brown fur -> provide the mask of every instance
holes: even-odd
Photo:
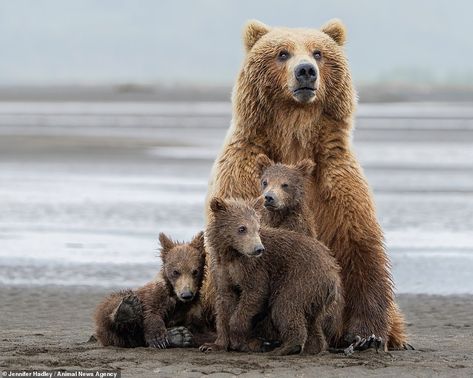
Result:
[[[261,213],[262,217],[262,224],[266,225],[273,228],[280,228],[300,233],[312,237],[316,237],[316,231],[313,216],[307,201],[306,194],[315,165],[310,159],[303,160],[294,165],[275,163],[264,154],[257,155],[257,165],[261,173],[261,187],[262,195],[265,200],[263,209]]]
[[[303,159],[312,159],[316,165],[310,197],[310,207],[320,240],[331,249],[342,269],[342,280],[345,286],[346,304],[344,316],[346,338],[356,335],[367,337],[372,334],[383,337],[392,348],[401,348],[406,342],[403,319],[394,301],[392,278],[383,240],[383,234],[377,220],[372,195],[361,168],[352,152],[351,135],[356,99],[348,65],[342,46],[346,38],[345,27],[335,19],[319,30],[309,29],[272,28],[258,22],[251,22],[245,27],[244,40],[247,54],[233,92],[233,120],[221,153],[215,162],[209,185],[207,201],[214,196],[227,197],[256,198],[259,194],[259,173],[256,163],[256,156],[262,153],[277,162],[293,164]],[[315,97],[303,102],[293,91],[295,84],[294,69],[302,60],[317,65],[318,74]],[[215,295],[212,274],[206,276],[203,290],[209,303],[213,303]],[[281,51],[287,51],[290,57],[284,62],[277,59]],[[312,55],[317,50],[323,54],[317,61]],[[207,220],[210,211],[207,203]]]
[[[223,200],[214,198],[211,203],[212,218],[206,231],[206,239],[212,253],[212,270],[216,275],[217,295],[217,338],[215,343],[202,347],[206,349],[229,349],[241,351],[260,351],[260,342],[255,338],[254,321],[263,314],[268,314],[282,344],[271,353],[281,355],[303,352],[313,354],[325,350],[327,345],[323,327],[328,314],[340,316],[332,319],[334,323],[332,329],[337,329],[337,323],[341,323],[341,313],[343,304],[342,290],[338,266],[326,247],[312,238],[287,230],[260,227],[259,218],[254,208],[242,200]],[[258,255],[264,245],[264,252]]]
[[[149,283],[134,291],[127,290],[112,294],[105,298],[96,310],[95,317],[97,339],[105,346],[111,345],[122,347],[155,346],[166,338],[168,327],[185,326],[194,335],[194,345],[199,345],[209,338],[213,316],[205,313],[200,301],[200,289],[204,273],[205,253],[203,242],[203,233],[201,232],[189,243],[177,243],[160,233],[162,266],[158,279]],[[182,297],[192,295],[191,299]]]

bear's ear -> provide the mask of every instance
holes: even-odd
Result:
[[[190,243],[190,246],[194,248],[203,253],[205,252],[204,241],[204,232],[201,231],[195,236],[194,237]]]
[[[227,206],[223,199],[217,197],[213,197],[210,203],[210,207],[211,211],[215,213],[220,212],[226,211],[227,207]]]
[[[270,28],[262,22],[255,20],[251,20],[246,23],[244,28],[243,35],[243,39],[246,51],[249,52],[256,42],[264,35],[270,31]]]
[[[346,29],[343,23],[338,19],[332,19],[322,26],[321,31],[323,32],[332,38],[337,44],[341,46],[345,43],[346,39]]]
[[[270,166],[275,164],[267,155],[263,154],[258,154],[256,158],[256,165],[259,176],[261,176],[266,169],[267,168]]]
[[[313,160],[309,159],[304,159],[300,161],[295,165],[295,168],[305,176],[308,177],[312,175],[314,171],[316,164]]]
[[[159,235],[159,239],[161,246],[161,258],[164,260],[168,252],[173,248],[174,248],[176,244],[167,236],[163,233],[160,233]]]

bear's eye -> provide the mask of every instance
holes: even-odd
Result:
[[[278,60],[283,61],[285,61],[289,59],[290,57],[290,53],[288,51],[284,50],[283,50],[278,53]]]
[[[321,51],[317,50],[315,52],[314,50],[313,56],[316,60],[320,60],[322,58],[322,54]]]
[[[173,270],[172,274],[174,278],[175,277],[179,277],[180,276],[180,272],[177,270]]]
[[[263,180],[262,182],[262,186],[265,188],[268,184],[267,180]]]
[[[247,228],[244,226],[240,226],[238,229],[238,233],[243,234],[247,231]]]
[[[283,188],[287,188],[290,186],[286,183],[284,183],[280,186]]]
[[[197,276],[199,272],[198,273],[198,269],[197,271],[196,269],[192,271],[192,274],[195,278]]]

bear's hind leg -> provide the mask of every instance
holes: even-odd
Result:
[[[282,345],[267,353],[267,354],[277,356],[296,354],[298,354],[302,352],[308,336],[307,331],[307,321],[304,314],[298,312],[292,313],[288,313],[286,305],[286,311],[282,308],[278,306],[274,306],[272,312],[272,319],[274,325],[279,332]]]
[[[126,290],[113,293],[108,296],[98,305],[95,313],[96,333],[97,338],[103,346],[131,347],[144,346],[142,317],[141,314],[141,303],[132,290]]]
[[[319,314],[312,319],[308,324],[308,336],[304,351],[305,354],[317,354],[323,351],[327,350],[328,346],[322,325],[324,319],[322,319],[324,314],[320,311]]]
[[[133,347],[145,346],[143,331],[143,318],[141,302],[137,296],[132,291],[128,291],[123,297],[110,316],[115,331],[121,340],[121,346],[134,348]]]
[[[122,327],[127,325],[130,323],[135,323],[138,321],[142,320],[142,312],[141,303],[139,299],[135,294],[131,292],[124,296],[118,305],[114,310],[111,315],[111,320],[115,323],[117,327]]]

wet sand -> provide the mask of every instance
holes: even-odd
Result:
[[[1,336],[0,343],[0,369],[79,369],[120,369],[123,377],[230,377],[234,376],[245,377],[308,377],[385,376],[389,377],[410,376],[422,377],[443,376],[468,377],[473,375],[473,296],[449,296],[401,295],[398,299],[407,320],[410,342],[416,347],[416,351],[399,351],[377,354],[371,350],[357,353],[350,357],[326,353],[316,356],[271,357],[258,354],[222,353],[204,354],[194,349],[171,349],[163,351],[149,348],[123,349],[110,347],[104,348],[88,340],[93,331],[92,314],[94,307],[106,291],[98,291],[77,287],[68,288],[40,287],[31,288],[3,287],[0,292],[0,302],[2,306],[0,321]]]

